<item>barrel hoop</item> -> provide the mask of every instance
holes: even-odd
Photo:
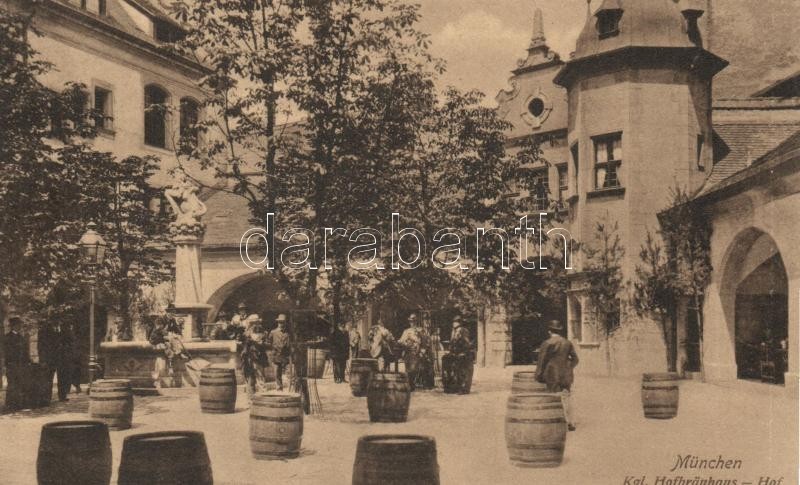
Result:
[[[299,455],[299,451],[290,451],[282,452],[278,451],[274,452],[259,452],[253,451],[253,454],[259,456],[266,456],[289,457],[295,457]]]
[[[564,423],[565,421],[564,417],[552,418],[539,418],[541,419],[533,418],[516,418],[506,417],[506,423],[512,423],[535,424],[547,424]]]
[[[669,404],[665,405],[647,404],[643,406],[647,409],[673,409],[678,408],[676,404],[669,405]]]
[[[642,389],[645,390],[651,390],[670,391],[679,390],[679,386],[652,386],[644,385],[643,383]]]
[[[201,399],[201,403],[207,404],[210,403],[219,403],[232,404],[232,401],[228,399]]]
[[[90,401],[117,401],[126,400],[124,401],[132,400],[132,395],[128,395],[115,397],[106,397],[90,396]]]
[[[100,389],[96,388],[92,388],[90,391],[90,395],[100,393],[124,393],[131,394],[131,387],[126,387],[124,388],[104,388]]]
[[[298,416],[274,416],[252,415],[251,413],[250,417],[251,419],[267,421],[282,422],[289,422],[302,421],[302,417]]]
[[[558,450],[563,451],[565,447],[563,440],[562,442],[550,444],[508,444],[508,448],[514,449],[527,450]]]

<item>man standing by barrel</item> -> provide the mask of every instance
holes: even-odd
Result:
[[[345,373],[346,365],[350,350],[349,345],[349,337],[343,321],[335,327],[331,336],[331,346],[330,353],[333,364],[334,383],[345,383]]]
[[[417,380],[418,380],[422,366],[423,350],[427,344],[427,340],[418,324],[417,315],[412,313],[408,318],[409,326],[403,333],[398,342],[404,347],[403,357],[411,391],[415,390]]]
[[[279,391],[283,391],[283,383],[282,378],[286,365],[290,362],[291,351],[290,336],[286,328],[287,318],[285,314],[279,314],[276,320],[278,327],[272,330],[269,334],[267,341],[269,352],[269,357],[275,371],[276,385]]]
[[[536,373],[537,381],[547,384],[548,392],[561,393],[562,400],[569,431],[575,430],[570,403],[571,386],[574,379],[573,368],[578,365],[579,360],[572,343],[559,334],[564,330],[561,322],[557,320],[551,320],[548,325],[550,337],[540,345]]]

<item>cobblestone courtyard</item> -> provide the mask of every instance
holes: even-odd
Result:
[[[164,430],[204,430],[216,484],[283,484],[298,483],[350,484],[357,437],[369,433],[417,433],[435,436],[442,484],[632,484],[643,476],[646,485],[675,485],[687,482],[669,481],[679,477],[693,479],[736,480],[736,484],[798,484],[798,400],[787,398],[783,388],[741,382],[730,388],[688,381],[682,382],[679,416],[671,421],[645,420],[642,415],[638,380],[578,377],[574,394],[578,429],[568,434],[563,465],[554,469],[520,469],[509,464],[504,441],[505,402],[509,392],[512,373],[520,368],[476,370],[473,393],[467,396],[446,395],[437,390],[414,393],[407,424],[370,424],[365,399],[352,398],[347,385],[334,385],[331,379],[318,380],[324,415],[306,417],[301,457],[286,461],[257,461],[251,458],[248,440],[247,396],[240,392],[235,415],[201,414],[196,389],[164,390],[161,396],[135,398],[134,425],[130,430],[111,433],[115,482],[123,438],[131,434]],[[72,395],[69,403],[59,403],[45,409],[0,416],[0,483],[8,485],[35,484],[35,464],[40,427],[49,421],[87,419],[88,397]],[[736,470],[672,470],[679,455],[742,460],[742,467]]]

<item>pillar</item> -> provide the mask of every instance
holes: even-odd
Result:
[[[186,341],[196,340],[202,338],[202,328],[207,312],[213,306],[203,303],[203,292],[201,276],[201,250],[205,228],[203,224],[173,224],[169,227],[173,236],[172,240],[176,247],[175,260],[175,300],[174,304],[179,318],[183,321],[183,331],[182,338]]]

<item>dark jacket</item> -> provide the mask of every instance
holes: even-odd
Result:
[[[539,350],[537,367],[536,372],[536,379],[540,382],[547,384],[549,392],[556,392],[570,388],[574,380],[573,369],[578,364],[579,360],[573,345],[570,341],[559,335],[550,335],[552,336],[542,343]]]
[[[349,346],[350,342],[349,335],[336,327],[331,336],[331,358],[340,360],[347,359],[349,355]]]
[[[6,364],[9,368],[16,367],[28,364],[30,362],[28,344],[27,338],[20,333],[10,332],[5,335],[4,344],[4,351]]]

